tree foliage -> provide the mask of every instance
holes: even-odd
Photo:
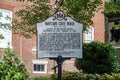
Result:
[[[112,21],[109,25],[110,28],[112,29],[112,28],[116,30],[120,29],[120,24],[118,24],[120,23],[116,24],[113,22]]]
[[[28,73],[25,68],[23,63],[19,58],[15,56],[15,52],[9,48],[8,48],[4,50],[4,54],[6,54],[1,58],[0,63],[0,80],[27,80],[28,78]]]
[[[31,4],[26,6],[26,9],[19,10],[16,14],[18,17],[21,17],[21,21],[14,20],[13,23],[13,28],[15,32],[21,33],[21,34],[26,36],[27,37],[31,34],[35,34],[36,31],[35,28],[36,23],[43,21],[52,15],[57,11],[60,10],[64,11],[66,15],[71,17],[76,20],[76,21],[81,22],[85,25],[93,24],[92,23],[92,19],[90,19],[94,16],[94,12],[98,10],[99,9],[98,6],[101,5],[102,1],[100,0],[57,0],[53,3],[51,5],[49,0],[27,0],[32,3]],[[19,1],[25,1],[23,0],[16,0]]]
[[[108,0],[110,1],[106,1],[105,4],[105,10],[104,11],[105,15],[109,14],[113,14],[120,13],[120,0],[116,0],[112,1],[114,0]]]
[[[94,12],[99,8],[97,7],[101,4],[101,0],[65,0],[63,4],[63,9],[65,13],[69,16],[70,16],[74,19],[79,22],[81,22],[85,24],[91,24],[92,22],[91,18],[94,16]]]

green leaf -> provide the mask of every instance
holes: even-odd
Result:
[[[1,33],[0,35],[0,40],[3,39],[4,39],[4,37]]]
[[[102,0],[57,0],[57,2],[52,4],[55,4],[53,5],[48,5],[50,4],[49,0],[27,0],[33,3],[33,5],[30,5],[26,6],[26,9],[20,10],[15,14],[19,17],[21,17],[21,21],[19,23],[17,20],[13,20],[13,27],[12,27],[14,32],[19,33],[24,36],[26,37],[30,36],[29,37],[34,34],[36,34],[36,26],[35,28],[36,23],[46,20],[46,19],[54,14],[57,10],[61,10],[64,11],[65,15],[68,16],[72,17],[72,18],[78,22],[82,22],[84,25],[84,29],[86,29],[86,25],[87,26],[93,23],[92,18],[93,17],[95,13],[93,12],[98,11],[99,8],[100,10],[100,5],[102,4]],[[54,7],[55,6],[57,7]]]

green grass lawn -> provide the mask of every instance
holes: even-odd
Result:
[[[51,76],[42,76],[40,77],[34,78],[30,78],[30,80],[53,80],[49,77]]]

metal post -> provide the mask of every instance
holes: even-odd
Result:
[[[60,54],[57,59],[59,60],[57,60],[58,68],[58,80],[62,80],[62,62],[63,64],[62,56]]]
[[[64,58],[60,55],[56,58],[49,58],[56,61],[58,65],[58,80],[62,80],[62,63],[66,60],[71,58]]]

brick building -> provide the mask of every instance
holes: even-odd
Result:
[[[14,50],[15,48],[16,54],[17,56],[21,56],[19,57],[24,61],[25,65],[25,66],[29,72],[31,77],[33,76],[37,76],[49,74],[54,73],[54,71],[55,70],[51,69],[57,65],[55,61],[47,59],[48,58],[44,59],[37,59],[36,56],[36,36],[34,35],[31,39],[27,39],[24,37],[20,36],[20,34],[16,34],[11,32],[12,31],[2,31],[0,28],[0,34],[3,34],[5,37],[5,39],[0,41],[0,48],[1,50],[7,46],[7,42],[10,42],[11,44],[11,46]],[[93,19],[93,25],[91,25],[89,29],[89,33],[84,33],[84,40],[85,42],[96,41],[104,42],[105,41],[104,34],[105,36],[104,20],[104,16],[101,12],[102,10],[98,12],[97,11]],[[23,2],[18,2],[15,0],[0,0],[0,10],[5,16],[7,15],[13,18],[17,17],[15,15],[15,13],[16,11],[23,8],[28,4],[30,4],[27,1]],[[77,71],[77,70],[74,66],[74,60],[76,59],[69,59],[71,60],[66,60],[63,64],[63,70],[70,71]],[[2,57],[2,51],[0,54]],[[37,68],[39,67],[40,69]]]

